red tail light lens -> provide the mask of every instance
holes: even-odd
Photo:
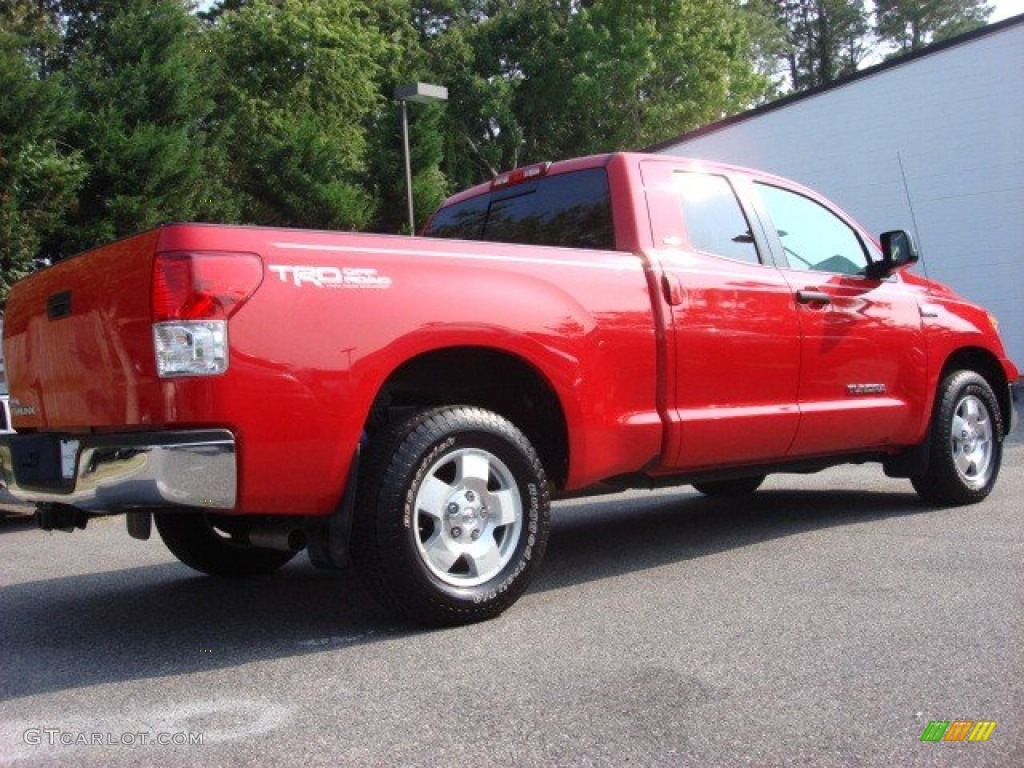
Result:
[[[157,254],[154,266],[152,297],[153,322],[201,320],[226,320],[239,310],[258,288],[263,278],[263,264],[258,255],[248,253],[188,252],[167,252]]]

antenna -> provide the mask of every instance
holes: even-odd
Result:
[[[924,254],[924,245],[919,232],[916,216],[910,193],[901,153],[897,151],[897,158],[900,170],[903,188],[908,206],[910,210],[915,239],[918,243],[919,259],[923,269],[925,278],[930,280]]]

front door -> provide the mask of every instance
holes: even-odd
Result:
[[[885,279],[865,277],[865,268],[877,250],[851,223],[820,201],[781,186],[759,182],[754,184],[769,223],[766,227],[798,310],[802,342],[802,355],[799,387],[800,425],[790,453],[794,457],[879,448],[912,440],[926,380],[926,349],[918,303],[896,276]]]

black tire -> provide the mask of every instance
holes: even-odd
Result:
[[[750,495],[758,489],[765,479],[765,475],[695,483],[692,486],[701,493],[711,497],[732,497]]]
[[[938,389],[930,431],[930,452],[927,472],[911,478],[913,486],[921,498],[931,503],[948,506],[976,503],[987,497],[995,484],[1001,464],[1003,430],[1000,410],[995,396],[986,379],[971,371],[956,371],[944,378]]]
[[[448,626],[476,622],[498,616],[521,596],[537,571],[546,548],[549,523],[549,493],[546,476],[537,454],[521,431],[501,416],[476,407],[445,407],[422,411],[404,422],[382,428],[372,436],[359,482],[351,550],[353,562],[369,592],[381,604],[413,622],[434,626]]]
[[[200,572],[220,577],[241,577],[265,574],[275,571],[292,559],[297,553],[250,546],[232,536],[226,523],[219,523],[205,512],[169,511],[155,513],[154,518],[157,530],[168,549],[183,563]]]

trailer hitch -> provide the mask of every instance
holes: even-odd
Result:
[[[58,530],[66,532],[72,532],[76,529],[85,529],[90,515],[84,511],[74,506],[56,503],[39,503],[36,508],[35,519],[39,528],[48,531]]]

